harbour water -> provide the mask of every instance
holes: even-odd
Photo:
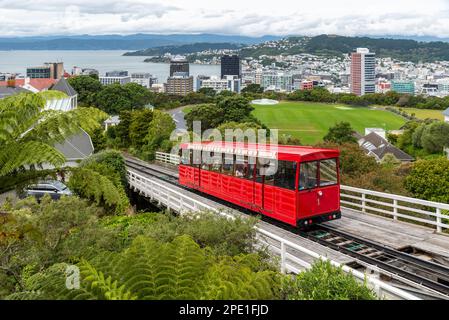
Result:
[[[164,63],[147,63],[143,62],[146,57],[122,56],[127,51],[113,50],[107,50],[75,51],[71,50],[63,51],[42,51],[25,50],[21,51],[0,51],[0,72],[25,74],[27,67],[41,66],[45,62],[64,62],[65,70],[70,73],[73,67],[76,66],[83,68],[93,68],[98,70],[102,74],[108,71],[117,70],[126,70],[130,72],[148,72],[157,78],[160,83],[165,82],[169,74],[169,65]],[[195,77],[198,75],[220,75],[220,65],[204,65],[190,64],[190,74]]]

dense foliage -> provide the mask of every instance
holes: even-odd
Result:
[[[356,279],[352,276],[343,272],[341,268],[334,267],[329,261],[321,261],[314,264],[311,269],[298,275],[294,282],[294,293],[289,296],[290,299],[307,300],[372,300],[376,299],[375,293],[365,285],[359,284]]]
[[[65,96],[60,92],[49,91],[37,94],[26,93],[16,95],[0,100],[0,111],[1,115],[0,124],[0,176],[4,176],[23,169],[27,166],[37,166],[46,163],[56,166],[62,166],[66,160],[62,153],[55,149],[54,144],[63,142],[66,138],[79,132],[83,129],[90,132],[97,128],[100,120],[104,120],[106,115],[98,109],[90,108],[78,108],[68,112],[61,112],[50,110],[44,110],[47,99],[61,98]]]
[[[415,197],[427,200],[446,203],[449,203],[449,160],[441,157],[441,158],[417,161],[413,166],[410,173],[406,178],[405,183],[406,187]]]
[[[338,144],[350,142],[356,142],[356,138],[353,135],[355,131],[351,127],[350,123],[346,122],[342,122],[335,124],[335,126],[331,127],[328,132],[326,136],[323,139],[324,141],[338,143]]]
[[[59,201],[53,201],[46,196],[40,204],[30,198],[13,206],[7,205],[1,209],[5,212],[0,218],[0,250],[5,253],[0,257],[0,298],[13,299],[90,299],[113,300],[142,299],[295,299],[322,298],[371,299],[366,286],[352,281],[337,268],[328,267],[324,273],[321,266],[294,278],[280,274],[270,257],[255,246],[254,220],[249,218],[232,220],[209,213],[180,217],[151,213],[130,216],[100,218],[102,211],[75,197],[63,198]],[[80,270],[80,287],[67,289],[66,285],[68,277],[75,266]],[[313,283],[317,276],[326,278],[326,284]],[[342,284],[341,290],[336,286]]]
[[[125,191],[126,179],[126,171],[123,157],[117,151],[105,151],[85,160],[78,168],[71,169],[71,175],[68,185],[70,189],[81,197],[91,200],[98,206],[105,208],[106,212],[118,214],[124,214],[130,206],[128,198]]]

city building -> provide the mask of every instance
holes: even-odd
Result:
[[[189,62],[185,59],[186,58],[181,56],[177,56],[171,60],[170,63],[170,77],[174,77],[176,72],[177,73],[181,72],[187,74],[188,77],[190,72],[189,67]]]
[[[26,72],[26,76],[31,79],[47,79],[51,78],[51,72],[49,67],[43,66],[39,66],[41,67],[33,67],[27,68]]]
[[[369,51],[369,49],[363,48],[359,48],[351,54],[351,92],[356,95],[359,96],[369,93],[375,93],[375,68],[376,64],[375,59],[375,54]]]
[[[122,70],[113,70],[115,71],[110,71],[105,73],[105,76],[108,77],[125,77],[129,76],[129,75],[128,71]]]
[[[50,63],[45,63],[44,66],[48,66],[50,69],[50,78],[58,80],[64,77],[64,64],[61,62],[52,62]]]
[[[444,121],[448,123],[449,123],[449,108],[447,108],[443,113],[444,117]]]
[[[151,88],[152,85],[157,82],[157,78],[153,77],[150,73],[132,73],[131,76],[131,82],[136,83],[147,88]]]
[[[131,77],[129,76],[101,76],[100,75],[99,80],[103,85],[108,85],[117,83],[123,85],[131,82]]]
[[[229,75],[222,79],[218,77],[214,76],[206,77],[208,76],[197,76],[197,90],[204,88],[212,88],[218,93],[222,91],[230,91],[240,93],[241,89],[241,79],[236,76],[231,76]]]
[[[91,68],[86,68],[82,69],[82,75],[87,75],[91,76],[94,75],[99,76],[99,71],[95,69]]]
[[[300,90],[312,90],[314,87],[314,81],[309,81],[305,80],[300,83]]]
[[[241,64],[240,59],[237,55],[225,55],[221,57],[221,77],[222,79],[226,77],[227,76],[237,76],[237,78],[241,78],[242,74],[242,68]]]
[[[287,73],[279,72],[267,72],[262,75],[262,82],[261,86],[263,87],[265,91],[287,92],[291,92],[293,87],[293,82],[292,75]]]
[[[192,92],[193,92],[193,76],[179,75],[183,73],[174,73],[174,76],[168,78],[166,84],[165,91],[167,94],[184,96]]]
[[[43,66],[35,67],[30,67],[26,69],[26,77],[30,78],[31,79],[54,79],[58,80],[62,78],[64,74],[64,67],[62,62],[57,62],[55,63],[46,63],[45,62]]]
[[[150,89],[152,92],[159,93],[164,93],[166,88],[166,84],[160,83],[161,84],[157,83],[156,83],[152,84],[152,85]]]
[[[393,80],[391,82],[391,91],[395,91],[395,92],[403,94],[407,94],[414,95],[415,93],[415,84],[413,81]]]

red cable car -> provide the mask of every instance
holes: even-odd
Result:
[[[181,144],[181,163],[179,167],[179,183],[187,187],[195,189],[240,206],[265,215],[297,227],[306,227],[311,225],[341,218],[340,203],[339,162],[339,151],[336,150],[297,146],[266,145],[220,142],[204,142]]]

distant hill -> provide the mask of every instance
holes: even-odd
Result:
[[[135,34],[133,35],[101,35],[97,36],[93,35],[33,37],[0,38],[0,50],[139,50],[156,47],[178,45],[197,43],[228,43],[249,45],[274,40],[282,38],[274,36],[252,37],[227,35],[203,34],[174,34],[170,35],[148,34]]]
[[[253,45],[241,50],[239,54],[243,57],[257,57],[261,55],[296,54],[306,53],[318,55],[328,55],[332,56],[351,53],[356,48],[361,47],[365,47],[375,52],[378,57],[390,57],[404,61],[421,62],[430,62],[438,60],[449,60],[449,43],[440,41],[427,42],[403,39],[380,38],[360,37],[349,37],[334,35],[322,35],[313,37],[304,37],[300,36],[294,37],[290,37],[276,41],[277,45],[273,46],[273,44],[267,45],[263,44]]]
[[[164,53],[179,54],[189,54],[202,51],[209,50],[229,49],[236,50],[243,47],[243,44],[227,43],[192,43],[194,44],[176,45],[166,46],[151,48],[146,49],[133,52],[129,52],[124,54],[126,56],[158,56],[166,54]]]

